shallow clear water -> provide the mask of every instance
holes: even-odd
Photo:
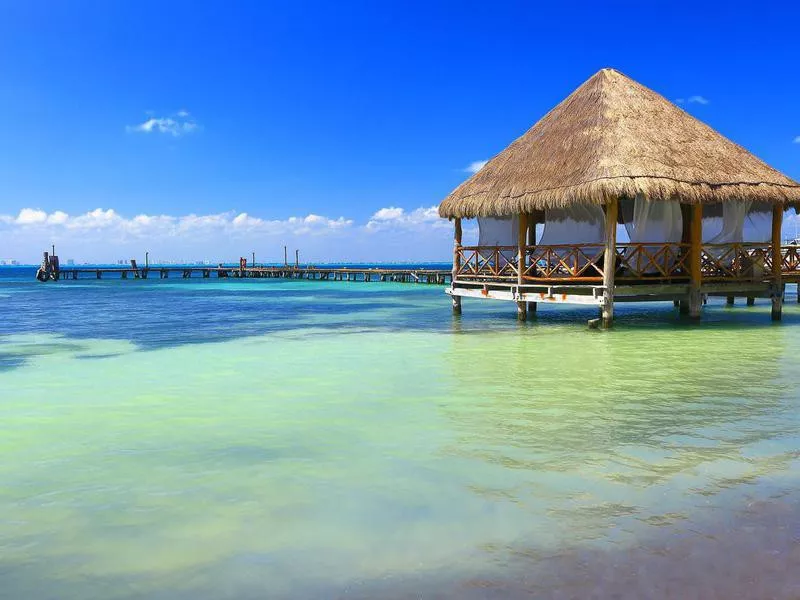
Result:
[[[663,597],[796,597],[800,592],[800,509],[800,390],[800,310],[791,289],[781,324],[770,324],[768,301],[728,309],[713,299],[699,325],[679,320],[670,303],[619,305],[617,326],[610,332],[589,331],[585,324],[593,310],[542,306],[534,323],[518,324],[511,304],[465,300],[463,317],[453,318],[441,286],[381,283],[173,280],[36,283],[26,270],[0,270],[0,598],[125,598],[540,597]]]

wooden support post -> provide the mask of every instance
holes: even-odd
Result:
[[[126,270],[125,272],[124,269],[121,273],[121,279],[127,279],[128,274]]]
[[[694,204],[691,208],[690,233],[689,269],[690,275],[690,289],[688,299],[688,311],[690,318],[700,318],[702,303],[700,289],[702,281],[702,204]]]
[[[462,228],[461,219],[457,217],[454,220],[454,242],[453,265],[451,277],[451,288],[454,288],[457,277],[461,267],[460,258],[460,248],[462,244]],[[461,297],[453,294],[451,297],[452,299],[452,309],[454,314],[461,314],[462,310],[461,303]]]
[[[601,324],[603,328],[610,328],[613,322],[614,306],[615,272],[616,268],[616,234],[618,211],[618,199],[614,198],[607,201],[605,215],[605,242],[603,270],[603,303],[601,309]]]
[[[755,302],[755,298],[751,296],[748,296],[746,300],[746,305],[749,306],[754,306]]]
[[[783,207],[780,203],[773,206],[772,227],[772,269],[773,289],[771,295],[772,305],[771,316],[773,321],[781,320],[782,315],[783,295],[782,270],[781,235],[783,213]]]
[[[518,290],[518,294],[521,294],[521,287],[524,282],[524,274],[526,267],[526,255],[528,220],[526,213],[520,213],[518,223],[518,260],[517,265],[518,275],[517,280]],[[527,302],[518,299],[517,304],[517,316],[519,321],[526,321],[527,317]]]
[[[726,305],[730,306],[734,306],[735,304],[735,297],[733,296],[727,296],[726,299]]]

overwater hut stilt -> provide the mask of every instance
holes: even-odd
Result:
[[[439,215],[454,221],[455,232],[451,288],[454,312],[460,312],[462,297],[515,301],[520,320],[541,301],[599,306],[602,326],[612,324],[615,301],[674,300],[688,316],[699,317],[704,295],[772,298],[772,318],[780,319],[785,282],[800,280],[800,246],[782,245],[781,228],[784,212],[800,205],[800,185],[702,123],[660,95],[612,69],[603,69],[594,75],[520,137],[455,190],[440,204]],[[475,247],[462,244],[462,218],[478,220],[479,240]]]

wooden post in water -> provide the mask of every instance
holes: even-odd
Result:
[[[701,310],[702,303],[700,290],[702,279],[702,204],[695,204],[691,206],[690,239],[689,267],[690,277],[690,288],[688,298],[688,311],[690,318],[699,319]]]
[[[748,296],[746,300],[746,305],[749,306],[754,306],[755,302],[755,297],[749,296]]]
[[[782,270],[781,234],[783,214],[783,207],[780,203],[773,206],[772,225],[772,269],[773,289],[771,293],[772,306],[771,317],[773,321],[781,320],[782,316],[783,294]]]
[[[613,322],[616,260],[616,234],[618,210],[618,198],[609,199],[606,205],[605,241],[603,275],[603,301],[601,309],[601,324],[604,329],[610,328]]]
[[[527,252],[527,247],[535,247],[536,243],[536,225],[538,212],[535,211],[529,214],[527,220],[527,229],[526,254]],[[528,317],[536,317],[538,304],[534,301],[528,301],[527,309]]]
[[[518,227],[518,243],[517,268],[518,272],[517,283],[517,293],[519,296],[522,292],[521,288],[524,282],[524,274],[526,266],[527,225],[527,214],[522,212],[519,216]],[[521,300],[517,300],[517,317],[519,321],[526,321],[527,317],[527,303]]]
[[[454,242],[453,265],[451,277],[451,291],[454,291],[455,286],[455,282],[461,267],[460,261],[461,257],[460,251],[462,243],[462,228],[461,219],[457,217],[454,220]],[[462,309],[461,304],[461,297],[454,294],[451,294],[453,314],[461,314]]]

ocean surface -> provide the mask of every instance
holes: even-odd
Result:
[[[32,268],[0,268],[0,598],[18,599],[517,598],[800,598],[800,311],[791,285],[781,324],[770,322],[768,299],[730,308],[712,298],[699,324],[680,319],[670,303],[617,305],[617,326],[610,332],[588,330],[585,321],[596,313],[587,308],[540,306],[536,320],[519,324],[511,303],[464,300],[462,317],[453,317],[442,286],[412,284],[200,279],[35,282]]]

